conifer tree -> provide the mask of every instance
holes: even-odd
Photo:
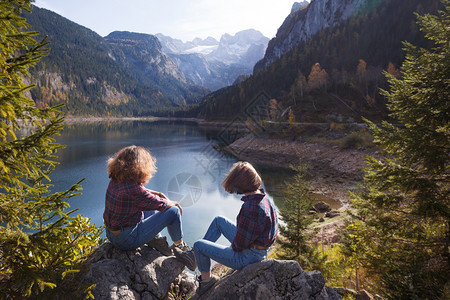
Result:
[[[325,259],[317,250],[317,246],[312,243],[311,239],[316,232],[310,226],[314,220],[314,216],[309,213],[312,207],[313,201],[309,192],[310,187],[304,176],[304,167],[300,164],[295,168],[296,174],[291,182],[287,183],[285,199],[283,206],[280,210],[280,214],[282,218],[282,222],[280,225],[280,237],[277,242],[281,245],[282,252],[278,252],[278,256],[283,259],[293,259],[299,262],[303,268],[311,270],[320,268]]]
[[[21,15],[23,10],[31,11],[31,2],[24,0],[0,1],[0,283],[1,297],[19,299],[36,296],[44,290],[49,298],[50,292],[64,277],[74,273],[81,260],[100,243],[99,230],[85,218],[79,215],[74,217],[67,210],[69,206],[66,200],[76,195],[81,188],[77,183],[65,192],[50,193],[49,176],[56,164],[54,160],[56,151],[62,147],[52,136],[58,134],[63,127],[63,117],[56,107],[40,109],[25,95],[33,86],[26,83],[29,68],[36,64],[46,53],[47,41],[37,42],[33,38],[38,32],[26,31],[29,26]]]
[[[390,91],[381,91],[388,99],[391,118],[395,119],[396,125],[383,122],[381,126],[368,122],[374,134],[375,141],[385,153],[385,159],[379,160],[372,158],[368,159],[369,166],[365,173],[365,188],[362,193],[353,197],[354,203],[363,222],[358,222],[357,233],[363,241],[366,252],[363,259],[366,268],[379,279],[380,292],[389,299],[438,299],[448,297],[450,261],[450,201],[449,186],[450,130],[449,126],[450,116],[450,20],[449,16],[450,0],[444,0],[445,10],[439,12],[437,16],[432,15],[418,16],[419,23],[427,38],[435,42],[432,50],[418,49],[405,41],[406,58],[401,67],[401,78],[396,78],[393,74],[385,73],[390,84]]]

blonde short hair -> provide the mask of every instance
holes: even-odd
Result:
[[[232,167],[230,171],[223,181],[222,185],[226,191],[230,193],[243,194],[252,192],[257,191],[260,187],[262,183],[261,178],[257,172],[251,164],[247,162],[236,162]]]
[[[127,182],[132,182],[140,184],[144,184],[152,178],[157,169],[156,166],[156,159],[151,155],[149,151],[142,147],[132,145],[119,150],[114,156],[108,159],[107,170],[110,179],[112,179],[122,183]]]

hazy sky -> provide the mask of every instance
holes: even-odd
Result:
[[[104,36],[115,30],[154,34],[159,33],[187,41],[191,40],[196,37],[204,38],[211,36],[217,39],[224,33],[234,34],[239,31],[251,28],[261,31],[264,35],[270,38],[274,37],[277,30],[289,13],[294,2],[301,2],[302,0],[178,0],[171,1],[158,0],[36,0],[35,5],[55,12]]]

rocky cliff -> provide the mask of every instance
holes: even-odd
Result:
[[[295,11],[304,7],[310,4],[309,3],[308,1],[303,1],[301,2],[295,2],[292,7],[291,9],[291,13],[295,12]]]
[[[248,266],[239,271],[232,270],[227,273],[205,294],[200,298],[195,295],[197,285],[194,274],[184,271],[184,265],[176,260],[175,257],[165,257],[155,250],[145,246],[132,251],[122,251],[115,248],[109,243],[105,243],[90,257],[87,263],[87,271],[82,277],[83,283],[96,285],[92,292],[96,299],[165,299],[170,294],[178,299],[241,299],[339,299],[343,298],[334,289],[325,286],[325,281],[321,273],[317,271],[304,271],[296,261],[268,260]]]
[[[285,20],[277,32],[276,37],[269,42],[264,58],[255,65],[254,72],[258,72],[272,63],[282,55],[298,44],[306,40],[324,28],[332,27],[364,10],[367,5],[375,6],[385,0],[312,0],[309,5],[304,5],[305,3],[294,5],[292,11]]]

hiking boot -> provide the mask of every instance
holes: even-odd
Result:
[[[172,250],[177,259],[178,260],[184,263],[186,267],[192,271],[194,271],[197,267],[197,265],[193,249],[189,247],[183,242],[178,245],[172,245]]]
[[[165,236],[155,236],[151,241],[147,243],[147,246],[151,247],[156,250],[160,252],[162,254],[166,256],[170,256],[173,255],[172,250],[169,246],[168,244]]]
[[[196,291],[196,294],[199,296],[203,295],[206,292],[213,286],[215,285],[215,284],[219,279],[217,276],[213,275],[207,280],[206,281],[202,280],[201,275],[196,277],[199,283],[199,286]]]

